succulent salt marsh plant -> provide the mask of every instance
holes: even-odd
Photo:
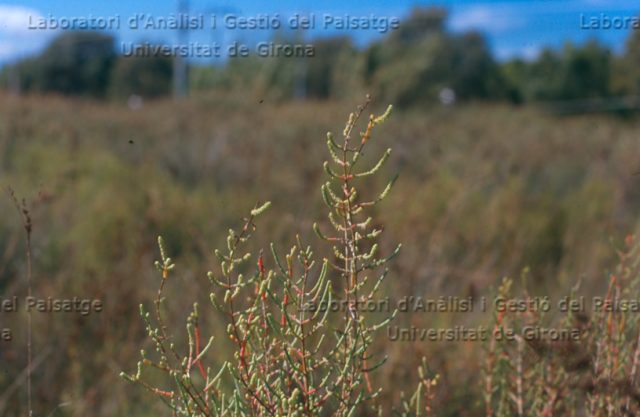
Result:
[[[640,248],[635,242],[635,236],[627,236],[625,249],[615,249],[620,259],[618,266],[608,277],[607,293],[588,299],[578,293],[581,281],[577,282],[570,295],[545,309],[534,305],[534,298],[526,290],[521,298],[514,296],[510,289],[512,281],[505,278],[498,290],[498,296],[507,301],[527,300],[527,307],[523,312],[503,308],[495,311],[494,330],[487,351],[484,374],[486,416],[616,416],[637,415],[640,411],[640,389],[637,384],[640,360]],[[559,322],[554,326],[553,315],[559,311],[563,313]],[[526,268],[522,277],[526,287]]]
[[[204,343],[198,325],[200,311],[197,303],[188,321],[188,353],[180,354],[175,347],[161,316],[162,289],[174,265],[165,252],[162,237],[158,240],[163,261],[155,263],[163,275],[155,307],[155,318],[141,305],[141,314],[146,322],[149,335],[155,343],[160,359],[153,359],[143,350],[136,375],[120,374],[127,380],[141,385],[158,396],[169,406],[174,416],[353,416],[368,404],[381,416],[384,409],[375,401],[381,390],[372,388],[368,374],[384,364],[385,359],[374,358],[370,351],[376,331],[386,326],[395,316],[397,311],[380,323],[370,323],[359,305],[375,299],[387,274],[386,269],[374,283],[365,273],[376,270],[397,255],[402,245],[385,258],[376,258],[378,246],[374,243],[368,252],[363,250],[363,241],[377,238],[382,230],[371,230],[372,218],[361,218],[365,210],[387,197],[397,178],[397,173],[377,198],[367,202],[359,200],[352,181],[377,173],[392,153],[390,148],[372,169],[359,173],[353,171],[374,128],[389,117],[392,107],[379,117],[370,116],[360,138],[352,138],[354,129],[370,101],[370,96],[350,117],[343,132],[344,140],[340,145],[329,132],[327,146],[337,170],[325,161],[324,169],[331,179],[341,185],[337,193],[328,182],[320,188],[324,201],[331,210],[328,217],[336,231],[329,233],[314,223],[313,229],[320,240],[332,244],[338,263],[324,259],[318,272],[311,247],[305,247],[297,235],[297,243],[282,260],[273,244],[270,251],[277,269],[267,271],[264,252],[260,251],[254,273],[248,278],[236,272],[241,264],[251,261],[251,253],[240,255],[240,249],[256,228],[254,221],[271,204],[256,205],[240,231],[229,230],[226,253],[216,250],[216,256],[220,259],[222,276],[209,272],[209,279],[226,293],[221,300],[212,292],[211,300],[216,309],[228,318],[227,336],[236,344],[235,356],[215,372],[204,364],[213,345],[214,336]],[[404,400],[405,414],[417,406],[416,415],[421,415],[421,387],[425,385],[426,409],[430,416],[431,386],[435,384],[434,377],[425,378],[421,369],[423,379],[411,401]],[[173,391],[161,390],[146,382],[142,372],[146,366],[166,372],[177,388]],[[342,304],[342,309],[321,308],[333,303]]]

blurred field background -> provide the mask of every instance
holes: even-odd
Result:
[[[624,56],[613,56],[596,43],[543,53],[536,62],[495,63],[478,33],[453,37],[442,30],[444,11],[417,9],[405,28],[363,51],[355,51],[346,39],[319,42],[316,64],[298,78],[300,60],[256,59],[219,68],[191,67],[190,98],[179,103],[170,98],[171,62],[117,58],[97,47],[94,63],[78,63],[72,50],[66,55],[48,52],[21,63],[20,96],[11,93],[11,67],[0,74],[6,88],[0,95],[0,180],[28,202],[33,218],[33,294],[38,297],[102,299],[105,310],[86,317],[76,314],[33,314],[33,358],[40,361],[32,377],[36,415],[46,415],[60,403],[72,402],[55,413],[60,416],[167,416],[168,409],[154,396],[121,380],[119,371],[133,372],[142,348],[150,348],[138,307],[142,302],[151,310],[160,278],[152,263],[159,258],[156,240],[161,234],[177,267],[165,290],[176,345],[186,345],[185,321],[195,301],[201,303],[204,335],[218,335],[210,365],[220,365],[232,355],[224,333],[226,324],[207,299],[213,288],[205,273],[220,270],[214,249],[224,247],[228,228],[238,228],[256,201],[272,201],[272,207],[260,220],[251,245],[255,252],[273,242],[282,254],[294,245],[296,232],[321,257],[333,257],[333,249],[316,238],[310,226],[330,227],[319,188],[327,179],[321,165],[328,159],[326,131],[339,135],[349,115],[369,92],[376,116],[394,103],[393,115],[374,135],[361,164],[372,166],[389,146],[394,152],[380,175],[361,183],[361,195],[376,196],[396,171],[401,174],[388,199],[370,212],[385,229],[379,244],[381,255],[389,255],[400,242],[404,248],[391,264],[383,292],[394,302],[405,296],[488,296],[504,276],[517,279],[528,265],[532,293],[557,299],[568,292],[582,276],[581,295],[597,294],[606,284],[605,273],[617,260],[614,248],[639,228],[640,193],[640,117],[635,109],[558,116],[544,111],[539,102],[634,96],[640,87],[640,35],[630,38]],[[440,416],[472,416],[482,414],[480,370],[481,342],[393,342],[380,332],[377,354],[390,356],[386,365],[371,376],[373,385],[387,387],[380,403],[399,406],[399,392],[415,390],[415,369],[425,355],[433,371],[441,375],[434,406]],[[26,314],[2,314],[2,327],[12,328],[14,341],[0,343],[0,416],[25,415],[26,385],[19,378],[26,366]],[[0,296],[27,295],[23,227],[9,197],[0,197]],[[393,325],[426,328],[490,325],[491,314],[400,313]],[[455,105],[442,105],[437,95],[445,86],[457,92]],[[132,93],[145,99],[140,109],[126,104]],[[90,69],[111,69],[99,84]]]

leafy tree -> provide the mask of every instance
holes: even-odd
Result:
[[[27,91],[54,92],[70,95],[85,95],[97,97],[103,97],[106,92],[109,80],[109,75],[116,58],[112,37],[98,32],[87,32],[77,31],[64,33],[53,40],[40,56],[23,61],[19,66],[20,71],[24,80],[21,88]]]
[[[137,57],[134,56],[130,57],[119,57],[112,73],[109,88],[111,94],[115,97],[127,97],[132,94],[136,94],[146,98],[153,98],[171,93],[172,83],[173,63],[173,59],[168,57]]]
[[[451,86],[456,92],[456,96],[462,98],[504,98],[506,90],[503,79],[483,37],[479,33],[471,32],[453,40],[455,54],[450,64]]]
[[[446,11],[437,8],[427,9],[415,8],[408,20],[402,24],[400,29],[392,34],[380,43],[373,45],[365,52],[362,79],[366,86],[399,106],[404,107],[418,103],[425,103],[437,101],[439,93],[444,87],[453,88],[457,96],[464,99],[504,97],[504,82],[500,79],[501,75],[482,36],[477,33],[469,33],[457,36],[446,33],[444,29]]]
[[[322,98],[326,98],[339,96],[346,91],[353,80],[349,76],[352,65],[356,57],[356,52],[350,39],[345,37],[320,40],[314,42],[315,56],[309,60],[314,64],[307,66],[306,77],[306,92],[308,97]]]
[[[631,35],[628,39],[626,45],[626,50],[624,56],[614,59],[612,63],[612,72],[610,88],[613,93],[617,95],[636,95],[640,94],[640,33],[633,30]]]
[[[521,77],[524,81],[520,87],[523,95],[526,101],[555,99],[557,95],[555,92],[561,87],[558,84],[558,75],[561,65],[561,57],[554,51],[550,48],[545,48],[540,55],[537,60],[526,67],[522,68],[524,73]]]
[[[560,86],[558,93],[558,98],[563,99],[570,99],[604,97],[610,94],[608,89],[610,74],[610,67],[611,55],[609,50],[602,46],[598,45],[597,41],[589,41],[584,47],[578,48],[568,45],[565,49],[559,76]]]
[[[611,84],[612,61],[610,52],[593,40],[580,47],[567,43],[561,52],[557,52],[549,48],[543,50],[538,59],[531,63],[515,60],[502,66],[502,71],[507,81],[517,92],[514,97],[516,100],[535,101],[568,100],[606,97],[611,95]]]

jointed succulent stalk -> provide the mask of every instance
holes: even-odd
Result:
[[[366,322],[359,305],[374,299],[388,270],[373,285],[363,274],[388,262],[399,252],[401,245],[388,258],[376,259],[377,243],[367,252],[363,252],[363,241],[376,238],[382,230],[368,230],[373,219],[360,219],[361,213],[387,196],[397,178],[397,173],[378,198],[369,202],[359,202],[352,180],[376,174],[391,154],[390,148],[371,170],[359,173],[353,171],[374,128],[389,117],[391,108],[377,118],[371,115],[358,142],[351,136],[370,99],[367,95],[367,100],[349,119],[344,130],[344,142],[338,145],[330,132],[327,142],[331,156],[338,166],[337,173],[325,162],[324,169],[333,180],[341,183],[340,193],[335,194],[329,182],[320,188],[325,202],[330,208],[329,220],[338,233],[335,237],[325,235],[315,223],[313,227],[320,240],[333,243],[337,262],[324,259],[320,271],[315,270],[311,247],[304,248],[298,235],[297,243],[285,257],[286,263],[282,263],[273,244],[271,248],[276,270],[266,270],[263,250],[259,253],[256,271],[249,279],[236,272],[237,266],[250,260],[250,254],[238,255],[239,247],[247,241],[249,228],[256,229],[253,220],[270,206],[256,204],[240,233],[231,230],[227,239],[228,253],[214,252],[221,261],[222,279],[209,272],[209,280],[226,293],[222,299],[212,292],[211,300],[216,309],[227,317],[229,338],[237,345],[235,360],[226,362],[215,375],[203,365],[205,354],[211,350],[213,336],[202,349],[197,303],[188,322],[188,354],[181,356],[169,339],[160,311],[163,287],[169,271],[175,267],[166,256],[161,237],[159,241],[162,259],[157,265],[162,275],[156,306],[156,326],[141,304],[141,313],[146,322],[149,335],[155,342],[160,359],[154,362],[145,351],[136,375],[122,374],[123,378],[141,385],[159,396],[169,407],[175,416],[313,416],[330,414],[337,417],[352,416],[371,400],[381,416],[383,408],[374,402],[380,391],[373,390],[367,374],[383,364],[386,359],[374,363],[368,349],[373,342],[372,333],[388,324],[397,313],[380,323],[372,325]],[[168,372],[178,388],[173,391],[160,390],[142,381],[142,370],[146,366]],[[435,378],[425,378],[420,370],[422,379],[411,404],[417,402],[417,415],[421,415],[421,387],[425,387],[427,415],[432,415],[430,404]],[[345,308],[336,312],[330,308],[336,301]],[[222,381],[227,373],[231,378],[226,391]],[[202,374],[195,382],[191,371]],[[293,266],[295,256],[300,266]]]
[[[379,235],[381,230],[373,230],[367,233],[367,229],[373,220],[369,218],[361,222],[355,218],[362,213],[364,208],[378,203],[386,197],[398,177],[397,173],[378,198],[371,202],[357,202],[357,192],[351,185],[352,180],[375,174],[391,155],[391,149],[387,150],[381,159],[373,169],[362,173],[353,173],[353,169],[362,153],[363,148],[369,139],[373,128],[384,121],[389,117],[392,107],[379,117],[370,116],[365,132],[361,132],[361,139],[359,143],[351,138],[355,126],[369,102],[369,95],[367,101],[355,114],[351,114],[343,133],[344,141],[341,145],[337,144],[332,134],[328,133],[327,145],[335,163],[339,166],[339,173],[335,173],[326,161],[324,165],[325,170],[332,179],[342,183],[339,195],[334,193],[329,182],[321,187],[325,203],[333,210],[329,215],[330,221],[338,233],[339,237],[326,237],[315,223],[313,227],[316,233],[322,240],[333,242],[340,246],[334,246],[336,257],[342,261],[343,267],[329,262],[329,266],[340,273],[344,290],[344,303],[347,308],[342,327],[336,331],[336,337],[342,335],[342,343],[336,365],[345,375],[340,381],[340,391],[337,395],[340,403],[336,416],[346,415],[365,399],[362,395],[354,399],[353,395],[357,387],[369,371],[366,358],[371,341],[370,333],[381,326],[367,327],[358,306],[372,299],[378,290],[388,271],[386,270],[375,285],[370,294],[362,296],[359,292],[367,282],[367,278],[360,278],[364,271],[373,269],[388,262],[399,252],[401,244],[389,258],[377,260],[373,259],[378,247],[375,243],[369,253],[362,253],[362,240],[372,239]],[[372,399],[376,397],[378,393],[369,392]],[[397,313],[381,325],[386,325]],[[355,146],[350,144],[356,142]]]
[[[585,312],[568,309],[564,318],[557,328],[578,336],[568,340],[536,337],[523,339],[521,331],[525,326],[536,326],[543,329],[553,328],[551,320],[535,308],[527,308],[526,312],[496,311],[495,325],[498,330],[515,329],[514,338],[492,337],[487,362],[501,361],[507,365],[487,372],[488,381],[493,377],[500,381],[500,385],[488,382],[486,393],[487,416],[494,415],[493,408],[498,405],[495,415],[556,416],[602,416],[637,415],[640,411],[640,390],[637,383],[637,376],[640,353],[640,316],[629,304],[625,310],[619,302],[640,301],[640,252],[632,236],[628,236],[626,250],[617,250],[620,262],[614,274],[610,275],[608,289],[598,306],[594,305],[592,317],[587,317]],[[518,300],[510,292],[511,281],[505,279],[497,294],[507,300]],[[568,298],[567,307],[577,298],[578,282]],[[502,394],[499,400],[494,393],[497,389]],[[523,299],[532,300],[526,291]]]

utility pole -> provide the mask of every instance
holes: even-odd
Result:
[[[216,25],[217,29],[210,29],[212,46],[216,41],[217,38],[220,43],[221,49],[221,56],[219,59],[213,55],[212,63],[226,63],[225,55],[227,44],[227,31],[223,22],[224,16],[227,14],[238,14],[238,9],[232,6],[225,4],[219,6],[209,7],[206,12],[210,15],[216,15]],[[216,38],[216,34],[218,34],[221,33],[222,35]]]
[[[308,66],[307,57],[299,57],[296,67],[296,76],[294,91],[294,97],[296,100],[303,101],[307,98],[307,88]],[[297,43],[304,44],[304,40],[305,36],[301,29],[298,29],[293,44]],[[309,15],[307,10],[304,15]]]
[[[181,56],[175,55],[173,63],[173,79],[174,97],[178,100],[182,100],[186,97],[187,91],[187,72],[186,59]],[[188,15],[188,0],[177,0],[178,8],[178,16],[181,23]],[[178,45],[187,45],[187,29],[182,24],[178,30]]]

